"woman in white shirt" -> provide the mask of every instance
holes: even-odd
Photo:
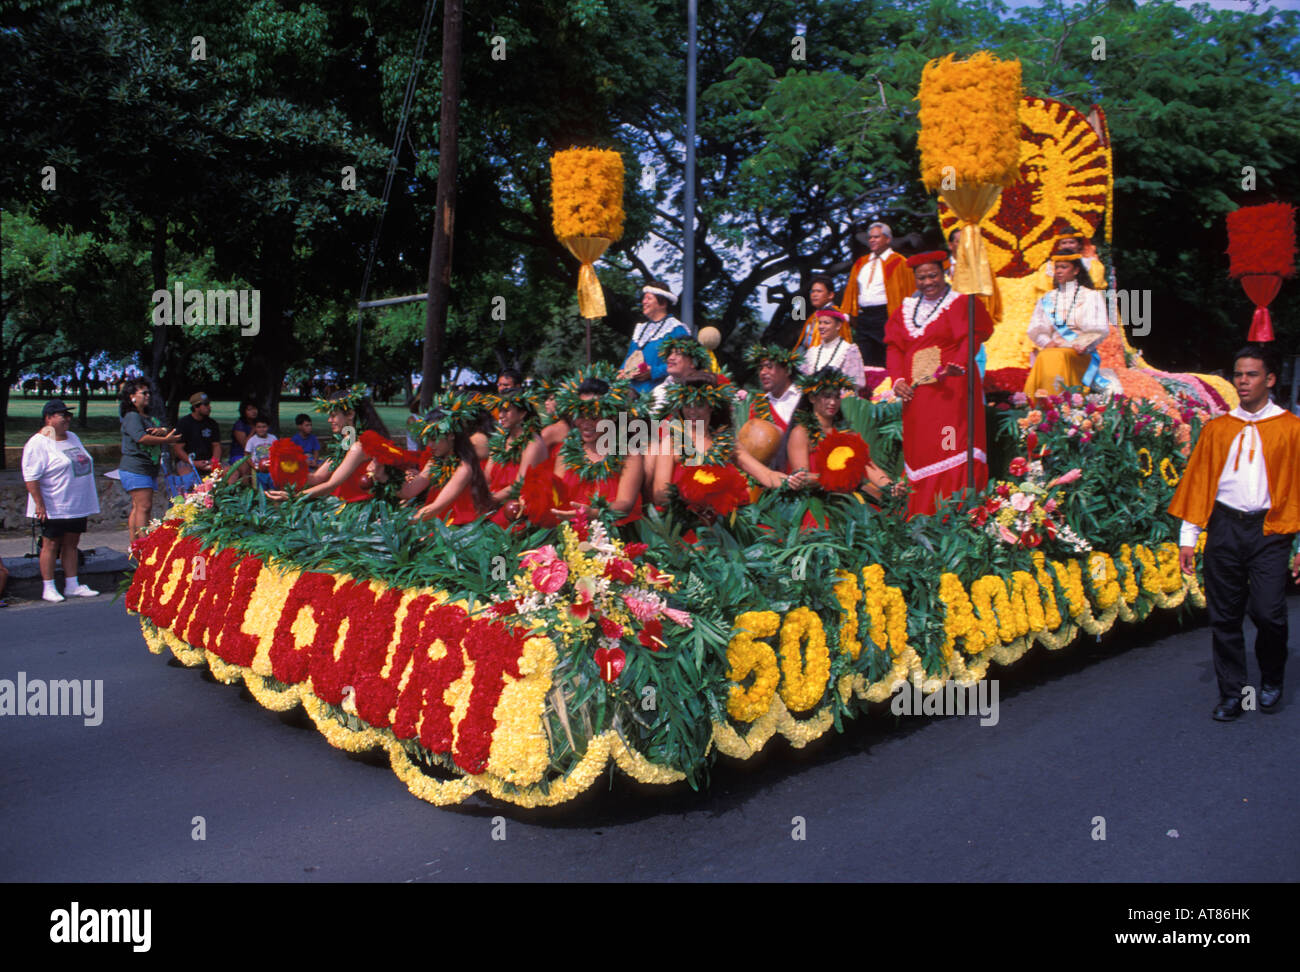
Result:
[[[27,515],[42,522],[42,538],[39,562],[44,588],[42,596],[45,601],[60,602],[67,596],[93,597],[99,593],[78,581],[78,543],[87,526],[87,518],[100,512],[94,477],[93,461],[77,436],[69,431],[72,414],[62,400],[52,400],[44,406],[42,414],[43,427],[24,446],[20,468],[28,493]],[[54,579],[56,559],[61,556],[65,576],[64,595],[57,592]]]
[[[858,346],[842,336],[841,329],[848,317],[841,312],[832,308],[826,308],[815,313],[814,320],[820,334],[820,342],[806,351],[800,366],[803,374],[809,375],[828,367],[840,372],[851,380],[855,391],[861,392],[865,384],[865,372],[863,360]]]

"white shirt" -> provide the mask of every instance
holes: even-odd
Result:
[[[668,375],[663,381],[652,389],[651,394],[652,406],[657,412],[663,405],[669,390],[677,384],[673,375]]]
[[[93,469],[93,461],[76,435],[68,431],[65,441],[60,441],[40,433],[33,435],[24,446],[21,462],[22,477],[25,482],[38,482],[47,517],[54,519],[72,519],[98,514],[100,510]],[[34,498],[28,494],[27,517],[36,516]]]
[[[767,392],[767,397],[774,413],[778,416],[788,425],[802,395],[797,385],[792,382],[781,396],[774,396]]]
[[[858,273],[858,303],[860,307],[884,305],[888,302],[885,286],[885,275],[883,263],[893,254],[892,249],[888,247],[878,255],[872,255]]]
[[[259,463],[265,460],[269,460],[270,445],[277,440],[277,436],[270,432],[265,436],[249,435],[245,443],[245,454],[253,457],[254,463]]]
[[[1250,513],[1268,511],[1272,505],[1263,453],[1263,443],[1258,430],[1250,424],[1239,432],[1229,449],[1228,457],[1220,474],[1216,501],[1240,511]],[[1270,401],[1256,413],[1251,413],[1239,406],[1228,414],[1245,422],[1255,422],[1283,414],[1283,409]],[[1184,520],[1180,530],[1180,546],[1195,546],[1203,528]]]

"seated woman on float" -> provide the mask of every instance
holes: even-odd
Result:
[[[644,419],[634,403],[631,387],[627,382],[618,380],[612,367],[596,364],[563,383],[556,395],[556,410],[572,427],[559,449],[553,464],[553,474],[562,484],[565,506],[555,508],[554,515],[568,520],[585,511],[594,497],[601,496],[613,511],[623,516],[616,525],[622,525],[640,518],[645,446],[635,442],[618,442],[619,428],[636,429],[635,419]],[[627,417],[619,423],[620,412]]]
[[[841,399],[851,391],[851,379],[832,368],[824,368],[812,374],[800,376],[797,380],[805,396],[797,408],[788,443],[789,464],[796,472],[805,471],[808,480],[828,491],[855,491],[860,489],[879,500],[894,483],[883,470],[871,461],[868,447],[864,440],[851,430],[841,408]]]
[[[310,499],[330,494],[346,503],[371,499],[375,484],[387,482],[389,465],[401,465],[395,460],[400,457],[415,465],[419,458],[392,443],[387,429],[375,410],[364,386],[357,385],[317,400],[316,412],[325,412],[333,439],[326,460],[306,477],[306,486],[301,495]],[[287,492],[277,489],[265,491],[268,498],[279,501],[287,498]]]
[[[419,472],[409,477],[398,495],[403,499],[420,504],[416,519],[442,518],[452,525],[463,525],[492,512],[495,507],[475,441],[487,405],[483,399],[449,392],[434,397],[432,408],[415,427],[417,437],[431,454]]]
[[[777,488],[783,485],[798,488],[806,482],[806,474],[791,476],[768,467],[746,451],[739,449],[732,420],[732,410],[737,400],[735,386],[724,382],[719,375],[704,371],[689,372],[668,391],[658,417],[665,421],[661,424],[655,469],[653,497],[657,506],[664,506],[669,501],[669,485],[680,485],[683,478],[692,469],[703,467],[731,467],[748,474],[763,488]]]
[[[1088,274],[1081,272],[1081,253],[1065,252],[1058,249],[1052,256],[1055,288],[1037,301],[1028,329],[1028,336],[1037,347],[1025,387],[1025,394],[1031,398],[1059,394],[1064,388],[1099,385],[1105,382],[1100,376],[1100,357],[1096,349],[1110,332],[1106,304],[1103,294],[1094,289]]]
[[[517,498],[527,472],[532,466],[546,462],[549,450],[542,436],[541,408],[534,394],[527,390],[515,388],[499,393],[494,400],[498,428],[488,442],[489,454],[485,469],[493,503],[501,506],[492,516],[493,521],[504,527],[523,512]]]

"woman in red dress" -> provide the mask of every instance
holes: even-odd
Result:
[[[769,468],[748,453],[737,448],[735,431],[732,425],[732,408],[736,398],[734,385],[718,381],[718,375],[705,371],[696,371],[686,375],[667,392],[659,418],[668,420],[661,425],[655,468],[653,497],[656,505],[662,507],[669,502],[669,486],[677,481],[681,469],[690,466],[730,466],[751,476],[761,487],[774,488],[787,483],[794,489],[803,483],[804,475],[793,477]]]
[[[814,374],[802,376],[797,380],[805,396],[796,410],[788,447],[791,469],[807,471],[809,480],[821,486],[824,472],[818,448],[824,437],[836,432],[852,433],[841,409],[843,393],[852,389],[852,379],[835,369],[824,368]],[[862,479],[852,487],[860,488],[874,499],[880,499],[894,483],[883,470],[872,462],[867,454]],[[865,443],[854,434],[863,451],[867,450]]]
[[[536,402],[522,389],[508,389],[498,395],[497,430],[489,440],[489,456],[485,469],[494,504],[503,504],[490,518],[503,529],[521,514],[522,508],[516,497],[529,467],[546,460],[548,449],[541,435],[541,422]]]
[[[611,382],[597,376],[603,369],[594,367],[576,381],[566,382],[557,395],[557,409],[573,426],[560,447],[553,466],[554,475],[563,483],[566,505],[554,511],[557,516],[568,520],[585,510],[595,495],[604,498],[614,512],[623,515],[616,525],[629,523],[641,517],[641,488],[644,471],[644,449],[630,448],[635,442],[617,442],[619,424],[625,429],[634,428],[634,421],[640,418],[627,383],[617,380]],[[620,412],[626,416],[619,422]]]
[[[967,487],[968,403],[968,296],[956,293],[943,279],[943,266],[949,254],[934,250],[907,259],[914,271],[918,292],[906,298],[886,323],[887,368],[894,392],[903,402],[903,445],[906,473],[911,489],[909,515],[934,513],[943,496],[961,492]],[[982,386],[976,388],[974,416],[974,489],[981,490],[988,480]],[[982,301],[974,301],[974,350],[993,333],[993,321]]]
[[[418,473],[410,477],[399,494],[404,499],[422,500],[416,519],[442,518],[452,525],[463,525],[491,512],[494,505],[475,440],[486,404],[482,399],[449,392],[435,397],[432,408],[415,428],[417,437],[431,450],[431,458]]]
[[[327,421],[334,438],[321,465],[307,477],[307,487],[301,495],[310,498],[331,494],[346,503],[371,499],[375,481],[384,482],[387,477],[386,466],[367,452],[361,441],[361,433],[369,430],[389,440],[389,434],[362,386],[354,386],[318,401],[316,412],[327,412]],[[274,500],[285,500],[289,494],[282,490],[268,490],[265,495]]]

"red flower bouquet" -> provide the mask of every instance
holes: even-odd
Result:
[[[823,437],[812,458],[812,465],[819,470],[820,484],[823,489],[834,492],[846,492],[856,490],[863,480],[870,457],[869,449],[865,441],[854,432],[834,431]]]
[[[720,516],[726,516],[749,501],[748,483],[742,473],[731,465],[703,465],[691,466],[682,464],[678,466],[674,474],[673,481],[683,501],[690,507],[697,510],[709,510]]]
[[[278,489],[291,485],[300,489],[305,486],[308,474],[308,465],[307,458],[301,447],[288,438],[279,438],[272,443],[269,450],[269,470],[272,481]]]

